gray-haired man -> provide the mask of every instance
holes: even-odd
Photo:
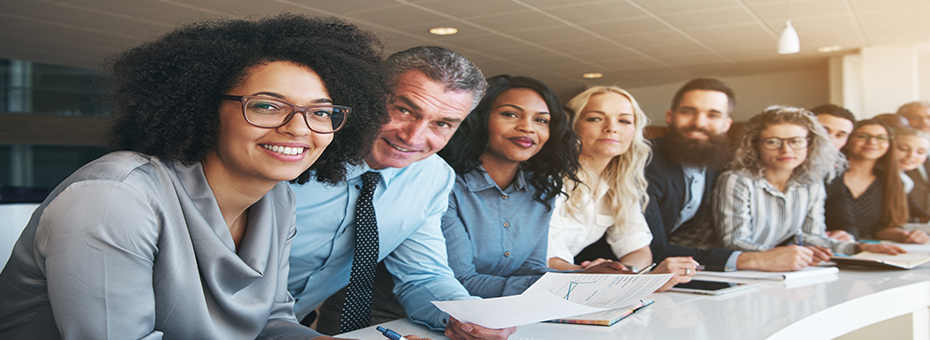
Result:
[[[456,279],[448,265],[445,244],[439,221],[446,208],[455,177],[452,169],[435,154],[446,144],[459,125],[483,95],[487,83],[480,71],[461,55],[440,47],[417,47],[391,55],[385,63],[394,93],[388,105],[391,121],[384,125],[366,160],[367,165],[348,169],[346,182],[334,187],[316,182],[291,186],[297,197],[297,235],[292,244],[288,289],[295,298],[295,312],[300,320],[331,295],[357,278],[353,263],[356,246],[367,242],[356,238],[356,232],[364,222],[356,221],[356,206],[363,189],[363,173],[377,172],[372,201],[377,224],[376,261],[382,261],[398,283],[397,297],[412,320],[435,329],[445,328],[447,336],[453,339],[492,338],[506,339],[516,328],[497,330],[463,324],[441,312],[430,301],[472,298]]]

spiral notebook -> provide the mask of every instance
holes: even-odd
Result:
[[[610,326],[624,319],[643,308],[648,306],[654,303],[654,300],[641,300],[640,302],[634,305],[620,308],[580,315],[574,317],[561,319],[549,320],[546,322],[579,324],[605,326]]]

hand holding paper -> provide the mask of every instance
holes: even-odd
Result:
[[[441,301],[433,301],[434,305],[462,322],[472,323],[491,328],[505,328],[542,321],[562,318],[627,306],[647,297],[671,278],[673,274],[641,275],[552,273],[547,273],[521,295],[477,300]]]

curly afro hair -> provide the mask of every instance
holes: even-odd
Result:
[[[335,184],[345,178],[346,164],[362,164],[382,126],[389,120],[385,106],[387,95],[387,82],[381,67],[381,44],[375,35],[337,18],[314,18],[288,14],[257,20],[224,20],[201,22],[180,28],[157,39],[117,55],[110,62],[113,83],[108,94],[115,106],[110,134],[111,143],[118,149],[135,151],[168,160],[179,160],[186,163],[200,162],[214,147],[218,136],[220,95],[244,81],[251,67],[275,61],[287,61],[313,69],[321,79],[334,103],[353,108],[345,126],[335,134],[334,139],[311,168],[292,181],[301,184],[309,181],[312,173],[318,181]]]

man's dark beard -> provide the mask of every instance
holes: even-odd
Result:
[[[665,138],[664,149],[665,154],[672,163],[690,167],[705,168],[709,170],[717,170],[723,167],[728,157],[728,139],[726,134],[714,134],[707,130],[693,127],[682,130],[679,130],[671,124]],[[699,131],[709,136],[708,140],[698,140],[686,137],[685,135],[693,131]]]

